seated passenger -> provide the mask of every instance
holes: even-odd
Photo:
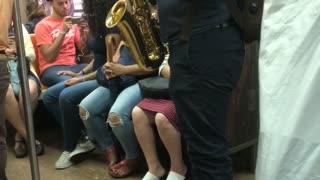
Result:
[[[22,96],[19,77],[17,69],[18,60],[16,54],[16,49],[15,42],[13,38],[9,39],[10,48],[5,51],[7,56],[10,58],[8,64],[10,72],[10,82],[6,96],[5,105],[5,116],[8,121],[16,130],[14,152],[16,157],[19,158],[25,157],[27,155],[28,151],[26,143],[27,139],[27,133],[25,124],[24,109],[22,100]],[[34,113],[38,103],[38,98],[40,90],[40,83],[34,71],[32,72],[29,68],[28,75],[29,89],[30,93],[32,109]],[[26,57],[28,67],[33,67],[29,65],[35,60],[35,55],[32,43],[28,33],[24,26],[22,26],[24,41]],[[38,141],[36,141],[36,151],[37,155],[41,155],[44,151],[43,145]]]
[[[35,27],[37,24],[39,22],[45,17],[47,16],[45,9],[46,8],[42,5],[41,5],[34,1],[29,1],[26,6],[28,22],[27,22],[24,24],[29,34],[34,34],[34,31]]]
[[[100,1],[100,4],[96,4],[93,11],[87,3],[93,4],[96,2],[92,0],[89,1],[84,1],[84,15],[88,21],[90,32],[88,43],[90,49],[94,53],[94,58],[88,66],[83,69],[81,75],[80,75],[59,83],[47,89],[43,96],[43,102],[47,109],[51,113],[61,126],[63,129],[64,146],[63,151],[55,164],[55,169],[64,169],[70,167],[73,163],[72,158],[77,155],[91,151],[95,149],[95,145],[90,141],[83,142],[79,143],[78,141],[82,133],[80,132],[84,129],[82,121],[79,115],[79,110],[78,105],[86,96],[99,87],[96,77],[97,70],[105,64],[107,57],[106,59],[107,50],[105,42],[105,36],[112,34],[120,34],[117,28],[107,29],[104,24],[106,14],[108,7],[111,7],[112,3],[110,0]],[[86,16],[93,14],[95,16]]]
[[[77,25],[72,24],[71,17],[67,16],[69,12],[70,6],[70,0],[47,0],[52,7],[53,13],[49,16],[44,18],[36,25],[35,32],[36,39],[39,50],[38,53],[39,61],[39,65],[41,82],[45,85],[49,87],[53,85],[66,80],[83,73],[82,71],[86,64],[76,64],[76,48],[82,52],[82,53],[86,53],[85,42],[86,44],[86,36],[80,36],[80,34],[85,34],[86,23],[80,23]]]
[[[156,149],[156,144],[153,129],[153,125],[155,125],[162,141],[168,152],[170,157],[170,164],[171,162],[170,171],[167,180],[183,180],[186,173],[187,169],[182,157],[181,140],[178,124],[177,116],[175,106],[171,100],[145,98],[134,108],[132,113],[132,117],[135,133],[141,148],[145,156],[148,167],[148,171],[142,180],[157,180],[165,175],[165,170],[159,161]],[[165,78],[170,78],[170,69],[167,63],[167,60],[165,60],[159,69],[159,74]]]

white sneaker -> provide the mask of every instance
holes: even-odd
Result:
[[[89,140],[86,141],[82,143],[79,143],[76,147],[70,154],[70,158],[74,157],[75,156],[80,154],[89,152],[94,150],[95,149],[95,145]]]
[[[72,163],[70,159],[71,159],[70,156],[70,152],[64,151],[60,156],[58,160],[56,161],[55,166],[56,169],[64,169],[69,167],[72,166],[73,163]]]

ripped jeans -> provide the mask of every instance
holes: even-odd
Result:
[[[80,104],[80,115],[88,132],[88,135],[97,142],[102,151],[106,150],[113,144],[110,131],[108,125],[109,124],[114,134],[120,143],[126,154],[126,159],[132,159],[136,158],[140,155],[139,148],[135,135],[131,119],[131,112],[133,108],[136,104],[142,100],[140,89],[137,83],[133,85],[128,87],[121,92],[116,99],[114,103],[110,97],[110,93],[109,89],[102,87],[97,88],[86,97]],[[106,123],[107,115],[108,117],[108,123]],[[109,109],[109,114],[107,114]]]

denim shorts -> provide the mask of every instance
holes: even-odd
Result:
[[[14,93],[16,97],[19,96],[20,90],[20,80],[18,72],[18,62],[16,58],[8,61],[8,65],[10,74],[10,83],[14,92]],[[37,84],[39,93],[40,91],[40,82],[38,78],[30,71],[28,73],[28,79],[34,80]]]

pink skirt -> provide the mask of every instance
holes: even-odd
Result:
[[[146,98],[142,100],[137,106],[145,110],[146,110],[157,113],[162,113],[171,123],[175,128],[179,131],[178,121],[176,111],[174,104],[172,100],[158,99],[154,99]]]

